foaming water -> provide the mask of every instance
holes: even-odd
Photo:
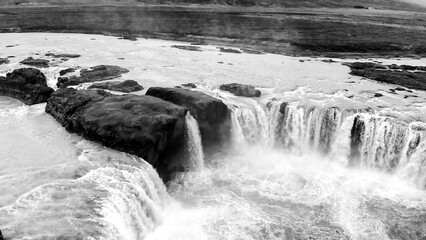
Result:
[[[0,126],[2,133],[0,140],[2,147],[0,153],[2,157],[1,165],[0,224],[3,235],[6,239],[142,239],[163,221],[161,213],[170,200],[165,187],[155,170],[142,159],[106,148],[82,139],[75,135],[67,133],[56,121],[44,112],[44,104],[29,107],[9,98],[1,98],[0,109]]]
[[[204,156],[201,136],[198,123],[188,111],[188,112],[185,118],[185,124],[186,128],[185,137],[189,158],[190,165],[193,170],[199,170],[197,171],[203,170],[204,166]]]

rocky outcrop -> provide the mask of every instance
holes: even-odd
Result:
[[[31,68],[20,68],[22,69],[17,69],[10,73],[7,73],[6,77],[0,77],[0,95],[6,96],[18,99],[29,105],[46,102],[50,95],[53,91],[53,89],[47,86],[46,79],[45,75],[37,69]]]
[[[103,89],[127,93],[143,90],[144,88],[135,81],[133,80],[126,80],[122,82],[116,81],[109,82],[95,83],[88,87],[88,89],[98,88],[99,89]]]
[[[261,95],[261,91],[257,89],[254,88],[256,87],[249,85],[245,85],[236,83],[232,83],[230,84],[225,84],[220,86],[220,89],[226,91],[230,92],[237,96],[252,97],[260,97]]]
[[[353,75],[367,78],[381,82],[396,84],[413,89],[426,90],[426,82],[423,80],[426,79],[426,66],[420,66],[398,65],[394,64],[390,65],[384,65],[375,63],[367,62],[355,62],[353,63],[344,63],[344,65],[349,66],[351,70],[350,74]]]
[[[148,89],[146,95],[157,97],[180,106],[187,107],[198,122],[202,138],[203,145],[206,151],[211,147],[219,145],[229,139],[230,129],[230,117],[228,107],[220,100],[201,92],[188,90],[189,89],[152,87]]]
[[[123,95],[114,95],[101,90],[77,90],[70,88],[57,90],[49,99],[46,106],[46,112],[50,114],[69,131],[76,133],[90,140],[97,141],[108,147],[136,155],[142,158],[154,166],[162,177],[167,180],[171,173],[183,169],[183,165],[178,160],[184,153],[184,143],[185,117],[188,109],[151,96]]]
[[[57,85],[59,88],[64,88],[70,86],[78,85],[83,83],[100,81],[109,80],[116,78],[121,77],[121,74],[129,72],[129,70],[118,66],[108,65],[99,65],[89,68],[91,69],[82,69],[79,76],[63,77],[59,77]]]
[[[197,85],[193,83],[187,83],[185,84],[181,84],[181,86],[189,88],[197,88]]]
[[[45,68],[49,67],[49,60],[41,59],[35,59],[31,57],[28,57],[28,58],[21,61],[20,63],[26,65],[33,66],[41,68]]]
[[[8,64],[10,62],[9,59],[5,58],[0,58],[0,65],[4,64]]]

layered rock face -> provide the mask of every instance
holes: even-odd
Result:
[[[256,87],[249,85],[245,85],[236,83],[232,83],[230,84],[225,84],[220,86],[220,89],[226,91],[230,92],[237,96],[252,97],[260,97],[261,95],[261,91],[257,89],[254,88]]]
[[[143,86],[139,85],[136,81],[132,80],[126,80],[122,82],[116,81],[111,82],[95,83],[88,87],[88,89],[98,88],[99,89],[106,89],[108,90],[121,92],[128,93],[143,90]]]
[[[121,77],[121,74],[129,72],[129,70],[122,68],[118,66],[108,65],[100,65],[89,68],[91,69],[81,69],[80,76],[62,77],[58,78],[57,86],[60,88],[64,88],[70,86],[78,85],[83,83],[100,81],[109,80],[116,78]]]
[[[0,95],[2,95],[18,99],[29,105],[46,102],[49,97],[54,90],[47,86],[46,79],[45,75],[37,69],[31,68],[20,68],[22,69],[17,69],[12,72],[7,74],[6,77],[0,77]]]
[[[172,172],[183,170],[179,158],[184,154],[185,117],[188,109],[154,97],[148,96],[124,95],[120,96],[111,94],[101,90],[78,90],[67,88],[54,92],[46,105],[46,111],[61,123],[68,131],[77,133],[90,140],[97,141],[108,147],[136,155],[144,159],[155,167],[163,179],[167,182]]]
[[[148,89],[146,95],[157,97],[180,106],[187,107],[198,122],[202,138],[204,149],[226,142],[229,138],[230,134],[230,116],[228,108],[222,101],[203,93],[186,89],[174,88],[167,88],[153,87]]]

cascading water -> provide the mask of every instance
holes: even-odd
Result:
[[[190,113],[189,110],[185,118],[186,133],[185,134],[187,148],[189,155],[189,159],[191,167],[194,170],[201,171],[204,167],[204,156],[201,136],[198,123]]]

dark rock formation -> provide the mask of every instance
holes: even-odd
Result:
[[[241,54],[242,52],[236,49],[229,48],[225,48],[221,47],[222,48],[219,48],[221,52],[232,53]]]
[[[10,61],[6,58],[0,58],[0,65],[4,64],[8,64]]]
[[[374,97],[378,98],[376,97],[382,97],[384,95],[380,93],[375,93],[374,96]]]
[[[88,89],[98,88],[101,89],[106,89],[108,90],[121,92],[128,93],[143,90],[143,86],[139,85],[136,81],[132,80],[127,80],[123,82],[115,81],[111,82],[95,83],[88,87]]]
[[[28,58],[21,61],[20,63],[23,64],[38,67],[42,68],[46,68],[49,67],[49,60],[41,59],[35,59],[31,57],[28,57]]]
[[[187,83],[185,84],[181,84],[181,86],[189,88],[197,88],[197,85],[193,83]]]
[[[401,85],[402,86],[410,88],[422,90],[426,90],[426,67],[422,66],[415,66],[403,65],[399,66],[394,64],[392,65],[383,65],[375,63],[367,62],[366,63],[360,62],[356,62],[354,63],[345,63],[344,65],[350,66],[351,70],[350,74],[367,78],[382,82]]]
[[[48,53],[44,55],[47,56],[55,58],[78,58],[82,56],[78,54],[60,54]]]
[[[172,48],[175,48],[183,50],[193,51],[197,51],[201,52],[202,51],[200,47],[196,46],[180,45],[173,45]]]
[[[351,130],[350,157],[350,163],[348,163],[352,166],[355,166],[359,164],[360,158],[362,153],[361,149],[362,145],[362,140],[365,130],[365,124],[359,115],[358,117],[355,117],[353,125]]]
[[[119,38],[120,39],[132,41],[137,41],[137,38],[134,36],[130,34],[126,34]]]
[[[7,73],[6,77],[0,77],[0,95],[8,96],[14,98],[18,99],[29,105],[46,102],[50,95],[53,91],[53,89],[47,86],[46,79],[45,75],[37,69],[31,68],[20,68],[22,69],[17,69],[10,73]]]
[[[182,170],[183,166],[177,160],[184,152],[185,117],[188,109],[154,97],[148,96],[126,95],[114,95],[101,90],[77,90],[70,88],[58,90],[50,97],[46,106],[46,112],[50,114],[70,132],[74,132],[90,140],[97,141],[108,147],[136,155],[144,159],[155,167],[163,179],[167,180],[171,173],[178,170]]]
[[[220,100],[203,93],[186,89],[172,88],[164,88],[154,87],[148,89],[146,95],[154,96],[173,103],[177,105],[187,107],[198,123],[202,137],[203,145],[206,151],[210,147],[219,145],[229,139],[230,129],[230,117],[228,107]]]
[[[225,84],[220,86],[220,89],[226,91],[230,92],[237,96],[252,97],[260,97],[261,95],[261,91],[256,89],[254,88],[256,87],[249,85],[245,85],[236,83],[232,83],[230,84]]]
[[[58,78],[57,86],[60,88],[64,88],[69,86],[78,85],[82,83],[101,81],[114,79],[122,76],[120,75],[128,72],[128,70],[117,66],[107,65],[99,65],[89,68],[91,69],[81,69],[80,76],[62,77]]]
[[[3,235],[0,229],[0,240],[4,240]]]
[[[74,71],[77,69],[73,68],[69,68],[62,70],[59,72],[60,76],[66,75],[68,73],[76,72]]]
[[[279,112],[282,114],[285,114],[285,111],[288,105],[288,103],[287,102],[283,102],[280,106]]]

